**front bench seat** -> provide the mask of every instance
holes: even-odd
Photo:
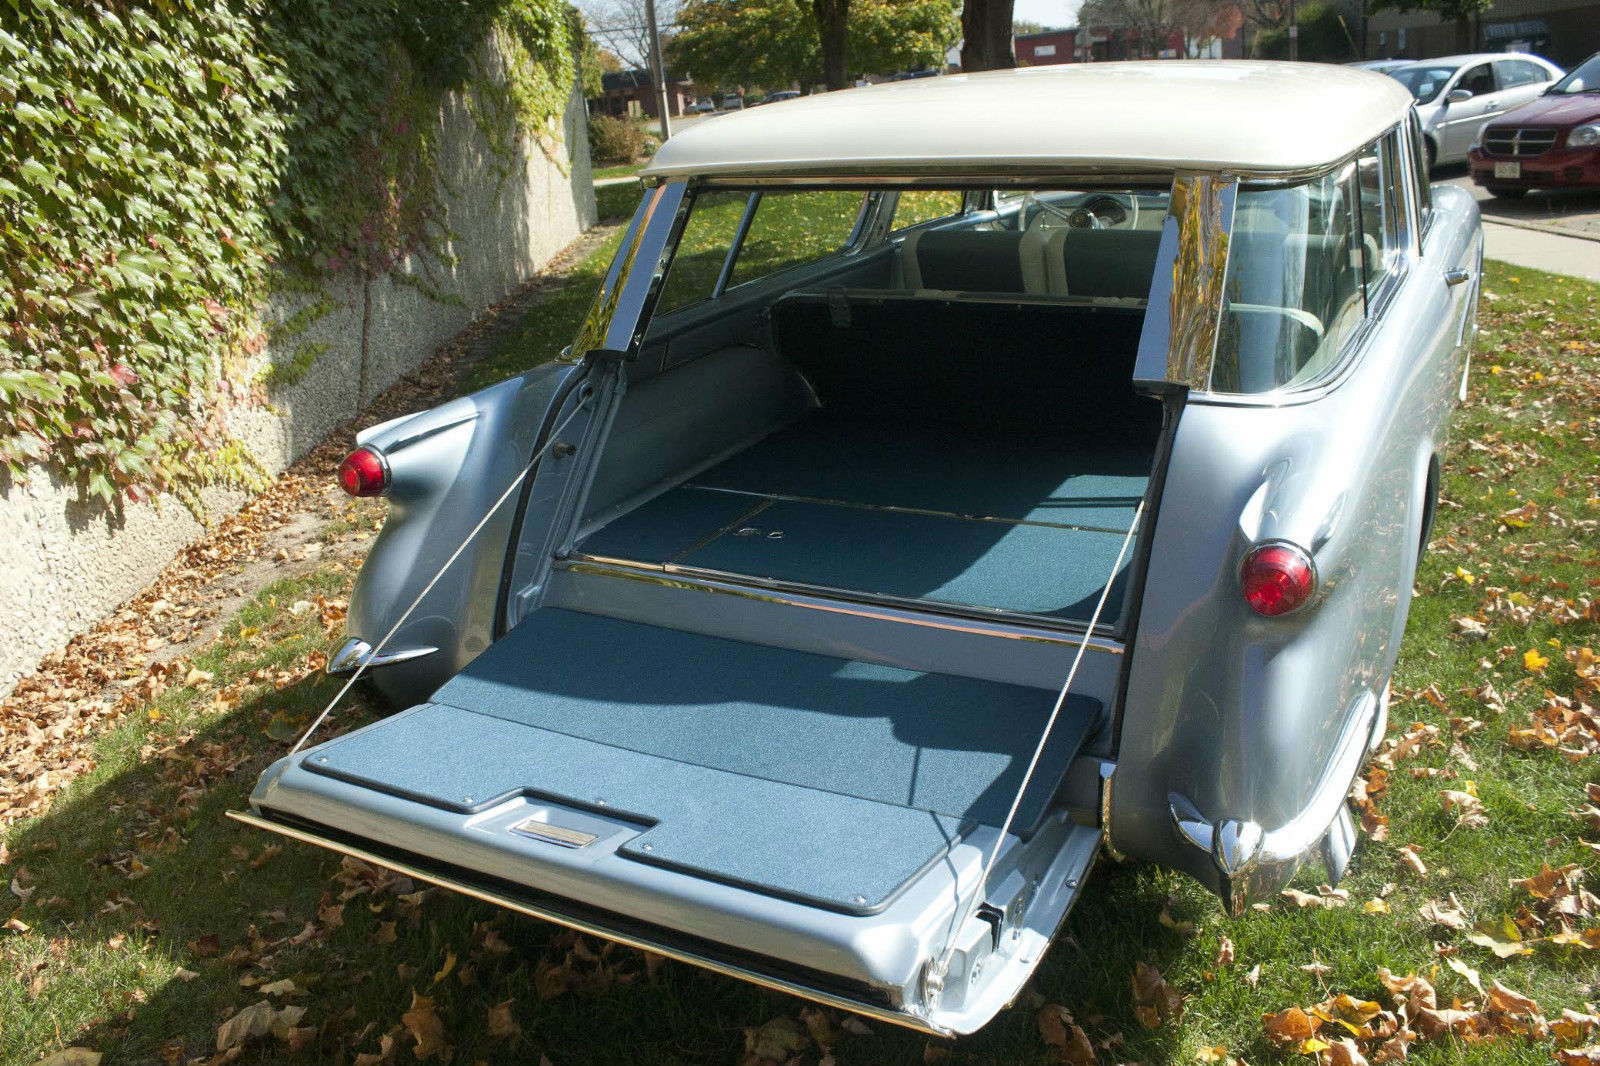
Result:
[[[1028,286],[1028,274],[1039,275],[1037,270],[1024,270],[1023,257],[1028,250],[1024,246],[1022,233],[1006,230],[938,229],[907,234],[900,249],[904,287],[910,291],[929,290],[964,292],[1022,293],[1040,291]]]
[[[1161,237],[1160,230],[1097,229],[1065,227],[1050,230],[1045,252],[1048,291],[1055,295],[1148,299]]]

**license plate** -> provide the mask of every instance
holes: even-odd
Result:
[[[1521,177],[1521,167],[1519,162],[1495,162],[1493,169],[1494,177],[1500,179],[1517,179]]]

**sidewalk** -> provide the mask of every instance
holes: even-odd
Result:
[[[1600,282],[1600,242],[1583,237],[1559,235],[1547,231],[1505,225],[1485,219],[1483,225],[1485,240],[1485,256],[1521,267],[1537,269]]]

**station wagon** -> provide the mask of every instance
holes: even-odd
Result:
[[[1185,870],[1236,913],[1280,890],[1305,862],[1337,881],[1357,844],[1346,792],[1385,727],[1387,693],[1473,337],[1482,240],[1475,204],[1463,189],[1431,185],[1410,94],[1394,79],[1350,68],[1243,62],[1148,62],[1036,68],[916,80],[811,97],[705,122],[668,140],[643,173],[643,197],[587,318],[566,355],[482,392],[364,431],[339,474],[349,492],[387,497],[388,515],[351,596],[348,640],[329,670],[368,679],[403,711],[341,736],[315,736],[264,772],[242,820],[539,918],[931,1033],[973,1032],[1011,1001],[1037,967],[1101,853]]]

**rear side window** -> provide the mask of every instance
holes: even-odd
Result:
[[[1508,88],[1537,83],[1548,79],[1546,74],[1534,64],[1526,60],[1505,60],[1496,62],[1501,88]]]
[[[697,195],[658,297],[656,313],[662,314],[698,303],[710,298],[736,235],[751,194],[747,192],[713,191]]]
[[[865,194],[858,191],[806,190],[790,192],[766,192],[761,194],[750,226],[738,250],[729,287],[743,284],[842,251],[852,243],[865,203]]]
[[[1362,224],[1357,163],[1352,163],[1339,170],[1294,187],[1245,189],[1239,192],[1224,284],[1225,301],[1219,331],[1211,388],[1217,392],[1259,393],[1309,380],[1330,364],[1364,317]]]
[[[1405,270],[1408,227],[1403,167],[1409,164],[1396,129],[1339,169],[1295,187],[1243,188],[1238,195],[1224,284],[1224,300],[1211,388],[1219,392],[1256,393],[1311,384],[1335,366],[1366,320],[1383,302]]]

